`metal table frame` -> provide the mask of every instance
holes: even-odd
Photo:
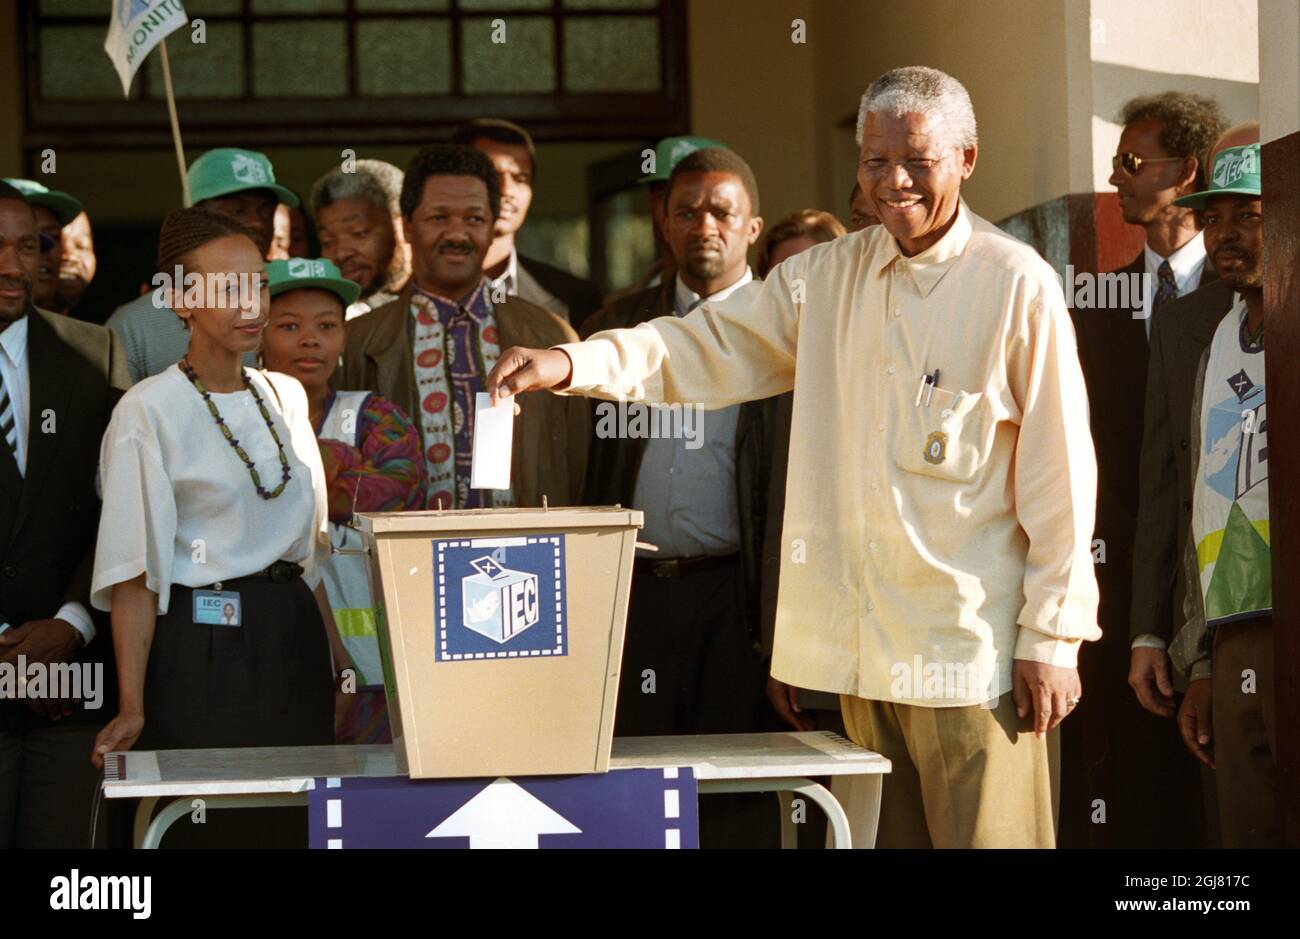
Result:
[[[778,795],[782,816],[782,848],[795,848],[797,829],[792,817],[793,798],[803,795],[822,809],[828,820],[827,846],[841,849],[874,846],[880,807],[882,775],[890,771],[890,761],[829,732],[685,736],[677,737],[615,738],[609,769],[648,769],[675,766],[691,768],[700,794],[772,792]],[[103,790],[106,798],[140,798],[134,822],[134,842],[137,848],[156,849],[170,826],[193,810],[192,799],[202,799],[204,810],[305,805],[318,777],[399,775],[392,747],[317,747],[206,751],[160,751],[164,759],[178,765],[208,763],[227,772],[197,771],[163,779],[157,753],[111,754]],[[291,771],[260,774],[250,770],[287,768]],[[811,777],[832,777],[829,790]],[[167,802],[154,817],[158,803]]]

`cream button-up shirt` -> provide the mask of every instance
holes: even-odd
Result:
[[[795,390],[772,675],[795,686],[913,705],[940,707],[987,703],[1010,690],[1013,658],[1073,667],[1081,640],[1097,640],[1097,590],[1091,548],[1096,492],[1096,465],[1075,338],[1058,279],[1033,250],[961,206],[954,224],[939,242],[915,257],[907,258],[881,225],[805,250],[719,303],[706,302],[685,318],[663,317],[630,329],[599,332],[583,343],[558,346],[572,358],[571,393],[719,407]],[[922,376],[938,369],[938,383],[923,393]]]

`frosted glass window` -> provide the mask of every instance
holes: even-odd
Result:
[[[206,25],[206,44],[191,43],[189,30],[179,30],[167,38],[167,49],[176,98],[239,98],[245,95],[243,64],[244,39],[242,26],[235,24],[214,22]],[[150,54],[148,72],[148,95],[154,98],[165,98],[165,90],[161,63],[156,51]]]
[[[449,7],[449,0],[356,0],[356,6],[358,11],[366,12],[371,11],[446,11]]]
[[[253,26],[253,92],[256,97],[339,97],[347,95],[347,49],[346,26],[343,21],[285,22],[258,23]]]
[[[485,10],[546,10],[552,8],[552,0],[459,0],[459,8],[466,11]]]
[[[283,13],[298,13],[311,14],[344,12],[346,8],[346,0],[253,0],[252,11],[256,14]]]
[[[642,92],[659,90],[661,84],[660,67],[659,22],[656,17],[582,17],[565,21],[565,40],[563,49],[565,90],[571,92]]]
[[[123,99],[123,92],[117,73],[103,48],[106,28],[99,26],[51,26],[40,29],[41,63],[40,86],[44,98],[72,100]],[[139,82],[138,75],[133,90]]]
[[[361,94],[373,96],[446,94],[451,91],[452,61],[450,27],[448,21],[440,19],[365,20],[359,24],[357,36],[359,90]]]
[[[563,7],[570,9],[606,9],[617,10],[654,9],[658,8],[658,0],[562,0]]]
[[[505,21],[505,42],[497,43],[492,41],[494,30],[492,18],[468,18],[462,22],[461,33],[463,74],[462,79],[463,91],[468,94],[550,92],[555,90],[556,84],[553,22],[548,18],[519,18]]]

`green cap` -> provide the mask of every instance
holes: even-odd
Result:
[[[300,288],[319,288],[334,292],[343,302],[346,308],[359,298],[361,288],[358,284],[343,277],[338,267],[328,259],[291,258],[287,260],[276,260],[266,263],[266,273],[270,295],[274,297],[280,294]]]
[[[638,183],[666,182],[675,166],[686,156],[700,149],[711,148],[729,149],[725,143],[712,139],[690,136],[677,136],[661,139],[654,148],[655,160],[655,171],[639,178]]]
[[[1244,146],[1227,148],[1216,154],[1206,190],[1184,196],[1174,200],[1174,204],[1203,210],[1208,199],[1221,195],[1239,195],[1257,198],[1261,197],[1261,144],[1254,143]]]
[[[187,174],[189,183],[191,202],[196,204],[203,200],[253,189],[268,189],[274,192],[279,201],[291,207],[299,207],[299,198],[289,189],[276,183],[272,165],[265,155],[258,152],[233,148],[219,148],[205,152],[192,163]]]
[[[31,205],[43,206],[51,210],[57,217],[61,226],[67,225],[81,213],[83,207],[79,200],[64,192],[49,189],[45,186],[32,180],[15,178],[4,178],[4,181],[20,191]]]

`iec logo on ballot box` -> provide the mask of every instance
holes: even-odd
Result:
[[[437,662],[567,655],[567,640],[565,590],[565,534],[534,535],[432,540],[436,637],[435,656]]]

